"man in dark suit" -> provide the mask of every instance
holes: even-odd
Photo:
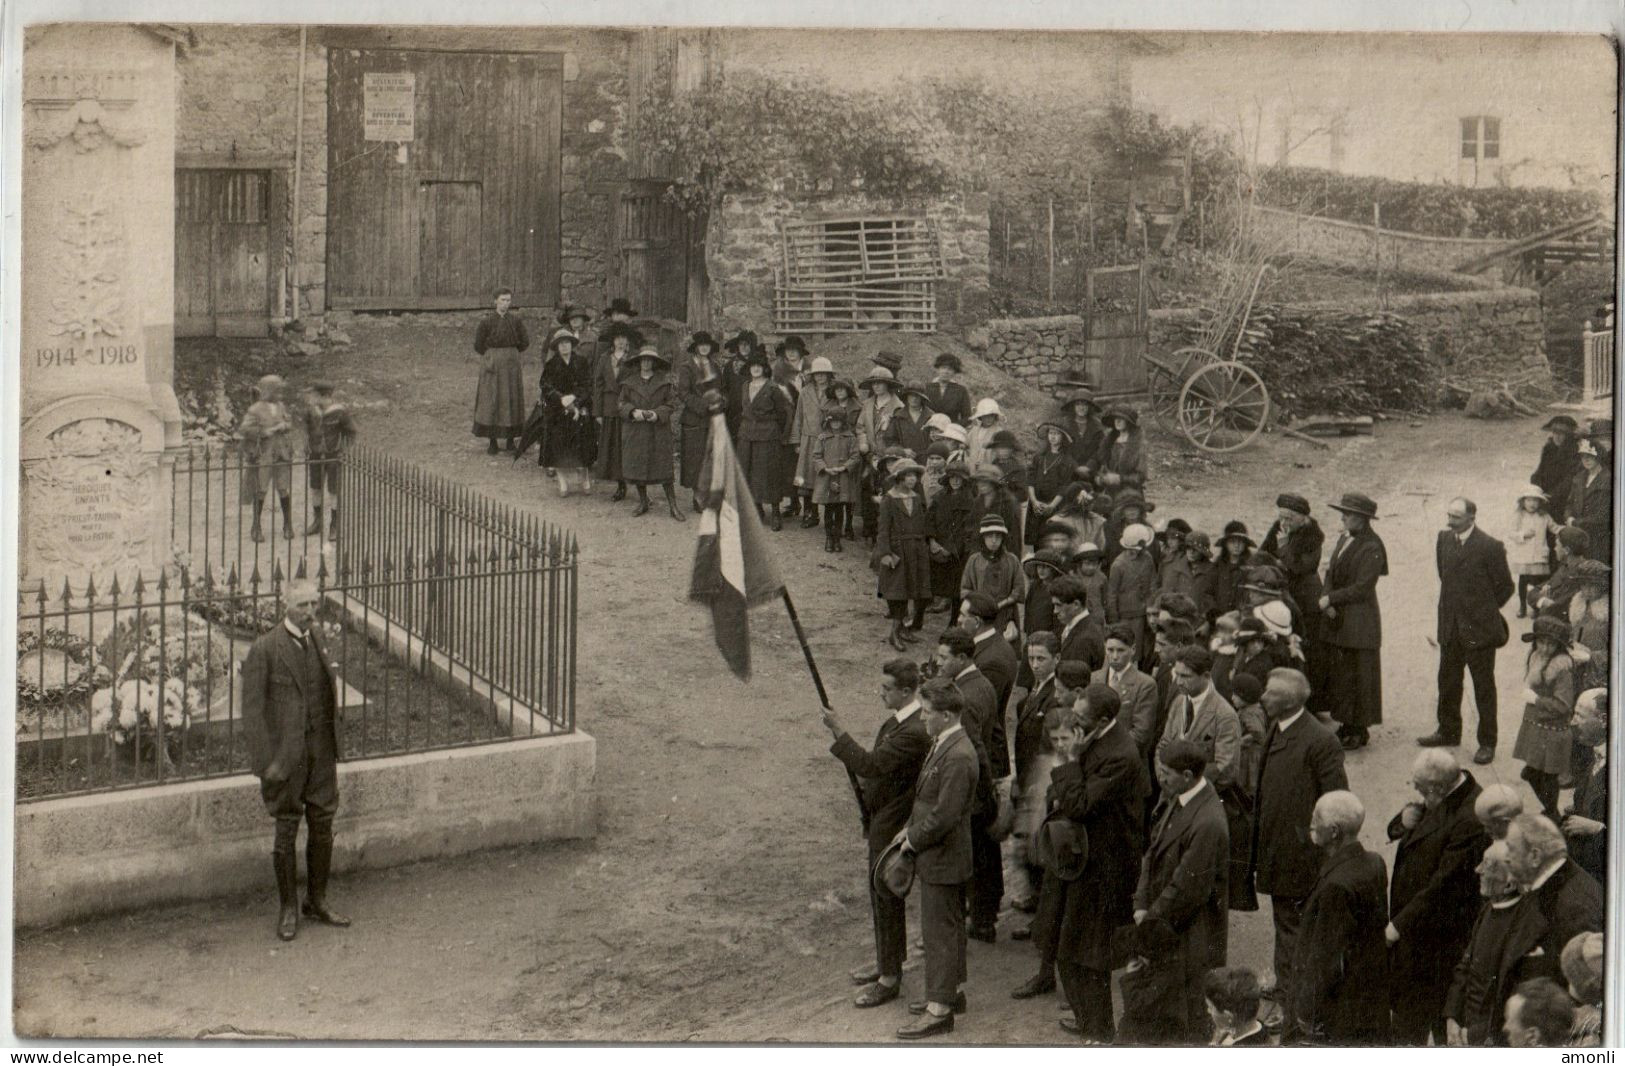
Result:
[[[1604,902],[1601,887],[1567,855],[1567,843],[1560,829],[1542,814],[1523,814],[1511,822],[1506,839],[1510,870],[1524,892],[1510,933],[1507,954],[1516,960],[1502,989],[1511,988],[1529,978],[1545,976],[1564,982],[1560,962],[1562,949],[1578,933],[1603,931]]]
[[[1303,673],[1285,667],[1271,670],[1261,701],[1270,725],[1262,749],[1255,803],[1252,855],[1257,892],[1271,897],[1274,932],[1274,963],[1278,1003],[1291,1004],[1295,950],[1303,905],[1316,884],[1321,856],[1308,834],[1315,803],[1326,793],[1348,789],[1343,752],[1335,736],[1304,709],[1310,690]]]
[[[1026,666],[1033,679],[1033,686],[1017,707],[1014,737],[1014,780],[1012,786],[1012,802],[1016,807],[1016,826],[1029,826],[1041,820],[1050,769],[1056,757],[1065,754],[1053,752],[1048,741],[1051,719],[1071,708],[1057,704],[1058,685],[1056,677],[1058,641],[1052,632],[1039,631],[1027,637]],[[1026,862],[1010,862],[1004,874],[1004,886],[1013,888],[1014,903],[1021,901],[1035,904],[1043,876],[1028,846]],[[993,915],[996,919],[998,901],[994,901]]]
[[[1502,543],[1476,527],[1476,506],[1470,499],[1452,499],[1447,510],[1448,529],[1439,532],[1436,548],[1436,563],[1440,581],[1437,632],[1439,652],[1437,730],[1417,741],[1427,747],[1459,745],[1462,729],[1463,669],[1471,673],[1478,713],[1477,748],[1473,762],[1482,765],[1492,763],[1497,742],[1497,697],[1494,673],[1495,651],[1508,641],[1508,627],[1500,612],[1515,590]]]
[[[1058,661],[1083,662],[1092,671],[1100,668],[1104,661],[1104,630],[1099,616],[1088,608],[1086,586],[1077,576],[1067,575],[1053,581],[1049,588],[1054,616],[1052,631],[1058,639]],[[1032,689],[1034,682],[1031,672],[1026,663],[1021,663],[1015,682],[1017,690]]]
[[[314,582],[290,581],[283,590],[284,620],[253,643],[242,665],[241,720],[252,772],[260,779],[262,798],[275,823],[273,862],[280,902],[278,936],[284,941],[296,938],[300,915],[332,926],[347,927],[351,920],[330,909],[325,899],[333,852],[333,822],[338,800],[336,761],[337,691],[328,660],[311,625],[321,598]],[[307,892],[302,907],[298,902],[296,840],[301,819],[307,822]]]
[[[1314,888],[1304,905],[1294,964],[1293,1006],[1291,1012],[1297,1041],[1324,1046],[1367,1046],[1387,1044],[1389,1031],[1386,946],[1383,932],[1388,923],[1387,872],[1381,857],[1365,849],[1357,839],[1364,819],[1364,807],[1351,791],[1329,791],[1316,802],[1310,825],[1310,840],[1325,854]]]
[[[1329,505],[1340,513],[1343,530],[1329,556],[1323,592],[1317,603],[1322,615],[1316,628],[1321,655],[1317,669],[1328,685],[1323,701],[1339,724],[1340,743],[1349,750],[1359,749],[1369,742],[1369,727],[1382,721],[1381,656],[1381,612],[1376,590],[1378,580],[1389,573],[1385,546],[1370,524],[1377,519],[1377,504],[1361,493],[1345,493],[1339,503]]]
[[[1121,703],[1114,689],[1093,683],[1084,691],[1076,745],[1053,774],[1050,797],[1055,815],[1076,827],[1087,847],[1087,860],[1074,878],[1057,882],[1063,894],[1059,910],[1057,968],[1073,1017],[1062,1021],[1061,1026],[1089,1041],[1110,1044],[1114,1036],[1110,977],[1114,966],[1111,947],[1113,933],[1132,919],[1132,900],[1145,843],[1141,810],[1150,785],[1140,752],[1118,719]]]
[[[980,779],[971,814],[973,870],[970,888],[970,922],[968,936],[990,943],[996,940],[996,920],[1005,885],[999,842],[991,836],[998,811],[998,796],[995,783],[994,759],[1003,741],[998,726],[997,698],[992,683],[980,672],[972,659],[976,646],[968,631],[952,626],[941,634],[934,657],[938,670],[937,677],[955,685],[964,701],[960,724],[973,743],[979,759],[989,767],[990,773]],[[1004,645],[1003,637],[992,638]],[[1008,774],[1008,760],[1003,768]]]
[[[995,777],[1001,779],[1008,777],[1010,770],[1010,757],[1005,720],[1006,708],[1020,669],[1020,664],[1015,650],[994,625],[998,610],[995,600],[984,593],[973,593],[965,599],[964,615],[974,643],[973,660],[977,668],[994,687],[996,703],[992,746],[988,753]]]
[[[1570,857],[1602,885],[1606,883],[1607,859],[1607,823],[1610,817],[1608,798],[1608,699],[1606,690],[1598,689],[1584,692],[1576,703],[1573,731],[1576,742],[1592,751],[1590,765],[1578,775],[1571,806],[1565,814],[1561,826],[1567,840]]]
[[[963,427],[970,425],[973,409],[969,392],[953,378],[964,370],[958,355],[944,351],[936,357],[933,364],[934,375],[932,381],[924,389],[928,404],[933,412],[944,414],[957,424]]]
[[[1171,1017],[1183,1017],[1182,1032],[1169,1034],[1171,1040],[1205,1043],[1207,1020],[1202,988],[1204,976],[1211,968],[1225,965],[1227,951],[1228,827],[1221,800],[1204,775],[1207,757],[1203,748],[1194,742],[1179,739],[1165,746],[1158,755],[1157,769],[1162,797],[1134,893],[1134,923],[1157,919],[1168,923],[1180,941],[1173,963],[1178,969],[1182,1003],[1172,1005]]]
[[[1508,971],[1517,960],[1505,951],[1522,893],[1512,875],[1505,840],[1495,840],[1486,849],[1477,869],[1480,903],[1463,953],[1454,968],[1445,998],[1444,1009],[1448,1046],[1484,1046],[1494,1042],[1500,1032]]]
[[[962,987],[966,979],[965,886],[972,873],[970,820],[980,770],[974,747],[960,724],[963,700],[952,683],[939,680],[928,683],[920,693],[925,726],[933,744],[924,761],[907,825],[897,836],[904,850],[916,855],[916,877],[921,887],[921,922],[925,953],[925,1000],[909,1006],[919,1019],[897,1030],[900,1039],[918,1039],[953,1030],[955,1013],[967,1009]]]
[[[915,663],[900,657],[883,666],[882,699],[891,714],[882,722],[872,750],[865,751],[846,731],[833,709],[824,711],[823,722],[835,738],[830,751],[859,779],[868,846],[868,869],[872,870],[878,858],[906,823],[913,804],[915,785],[931,741],[924,726],[918,694],[919,670]],[[854,1001],[859,1008],[875,1007],[898,997],[906,950],[905,902],[888,892],[877,892],[870,878],[870,897],[877,964],[852,972],[853,981],[864,985]]]
[[[1394,1042],[1423,1047],[1431,1034],[1435,1047],[1446,1044],[1444,1000],[1454,968],[1466,947],[1479,902],[1475,871],[1491,838],[1474,813],[1480,790],[1475,779],[1459,767],[1453,755],[1438,749],[1421,752],[1413,765],[1412,782],[1422,802],[1407,804],[1387,827],[1388,840],[1398,841],[1389,900],[1392,917],[1384,934],[1388,942]]]

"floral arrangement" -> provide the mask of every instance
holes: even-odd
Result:
[[[156,739],[160,722],[172,737],[184,732],[194,711],[202,706],[201,692],[177,678],[170,678],[161,686],[153,681],[137,679],[124,680],[115,685],[97,690],[91,697],[91,728],[108,734],[115,744],[125,746],[140,735]]]
[[[57,703],[86,694],[96,687],[111,682],[112,674],[103,663],[96,647],[87,640],[59,628],[20,631],[17,640],[17,690],[20,707]]]
[[[266,595],[236,594],[201,599],[193,603],[190,608],[198,616],[245,633],[260,634],[270,631],[283,617],[284,609],[277,597]]]

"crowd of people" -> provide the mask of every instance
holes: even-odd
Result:
[[[1472,499],[1451,500],[1435,552],[1439,577],[1437,730],[1418,739],[1411,800],[1387,824],[1394,869],[1358,839],[1367,812],[1344,772],[1344,752],[1365,747],[1383,712],[1379,582],[1389,571],[1376,500],[1353,490],[1328,504],[1339,526],[1331,547],[1307,496],[1282,492],[1261,539],[1240,517],[1205,531],[1176,516],[1153,521],[1146,449],[1135,410],[1101,404],[1082,375],[1061,378],[1056,404],[1025,443],[991,397],[972,401],[954,353],[937,356],[929,383],[909,384],[898,356],[882,349],[861,381],[844,378],[795,335],[767,347],[747,329],[723,341],[695,332],[674,361],[639,334],[631,305],[614,300],[587,343],[588,310],[566,306],[548,339],[536,413],[526,416],[516,360],[529,338],[502,295],[475,337],[483,362],[473,430],[494,452],[541,424],[539,460],[567,496],[572,479],[615,481],[614,501],[661,484],[670,516],[684,520],[672,484],[696,490],[716,392],[759,516],[776,532],[797,516],[834,553],[863,538],[895,652],[932,648],[924,663],[905,655],[884,664],[880,691],[890,714],[867,750],[827,711],[834,752],[859,783],[869,854],[876,962],[853,973],[860,1009],[898,1000],[908,943],[904,899],[918,886],[926,989],[897,1035],[914,1039],[948,1031],[965,1008],[966,939],[994,942],[1003,908],[1033,917],[1010,935],[1037,948],[1036,972],[1012,996],[1063,995],[1062,1027],[1087,1043],[1594,1044],[1600,1034],[1613,424],[1553,417],[1537,467],[1509,517],[1505,544],[1480,528]],[[1502,611],[1514,595],[1530,626],[1516,754],[1533,802],[1501,783],[1482,786],[1451,750],[1462,742],[1463,673],[1472,675],[1478,722],[1473,764],[1490,764],[1499,745],[1494,660],[1512,636]],[[1275,943],[1268,973],[1227,965],[1228,912],[1257,910],[1269,896]],[[927,615],[945,615],[935,644],[921,646]]]

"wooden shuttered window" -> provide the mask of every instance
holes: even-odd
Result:
[[[914,217],[848,217],[782,224],[781,232],[781,264],[776,272],[775,331],[820,334],[885,329],[932,333],[937,330],[936,282],[946,276],[939,236],[932,220]]]

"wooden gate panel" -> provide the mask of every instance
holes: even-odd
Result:
[[[181,336],[263,336],[277,299],[285,240],[285,184],[279,172],[239,169],[186,169],[176,172],[176,250],[175,261],[176,333]]]
[[[418,190],[422,223],[419,251],[421,292],[427,297],[458,296],[479,288],[481,282],[482,190],[477,182],[423,182]]]
[[[1148,323],[1144,263],[1136,265],[1091,269],[1087,274],[1084,305],[1085,325],[1085,359],[1088,373],[1100,394],[1108,396],[1135,395],[1146,392],[1148,385],[1146,354],[1148,346]]]
[[[617,220],[617,234],[622,260],[621,292],[647,317],[687,321],[689,290],[690,242],[689,221],[681,207],[665,197],[665,183],[639,183],[621,198]]]

